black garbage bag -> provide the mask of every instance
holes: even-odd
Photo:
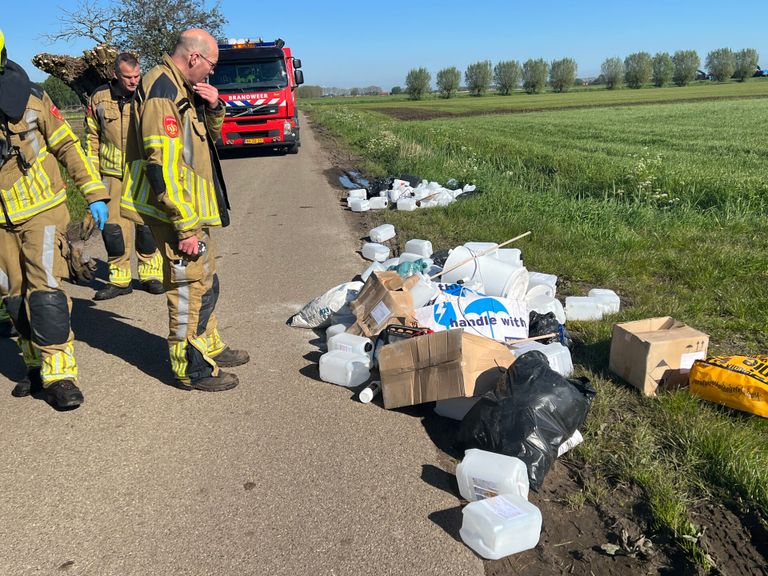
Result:
[[[511,366],[495,390],[486,393],[467,414],[462,422],[457,435],[457,446],[462,449],[476,448],[519,458],[526,463],[531,488],[537,490],[541,487],[545,476],[557,456],[558,447],[572,435],[585,420],[596,391],[586,378],[576,379],[567,379],[551,369],[545,355],[535,350],[521,355]]]
[[[450,249],[440,249],[435,251],[434,251],[430,258],[432,259],[434,264],[438,266],[443,267],[446,261],[450,254]]]
[[[400,180],[407,181],[411,187],[416,187],[421,183],[422,178],[411,174],[402,174],[399,178]]]
[[[554,333],[558,336],[539,341],[545,345],[554,342],[559,342],[570,350],[574,344],[565,326],[559,323],[554,313],[550,312],[541,314],[532,309],[529,316],[529,337],[539,336],[550,333]]]
[[[386,191],[390,189],[394,178],[375,178],[368,189],[368,198],[379,196],[381,191]]]

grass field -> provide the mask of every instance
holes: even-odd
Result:
[[[473,240],[499,242],[531,229],[531,238],[520,245],[528,269],[559,275],[559,296],[584,295],[590,287],[612,287],[622,298],[622,312],[602,321],[567,324],[579,342],[573,353],[579,374],[589,376],[599,392],[587,424],[585,443],[572,455],[597,471],[598,481],[585,487],[586,499],[606,497],[614,484],[628,482],[641,486],[660,530],[668,530],[699,566],[711,566],[712,560],[700,546],[701,527],[691,521],[691,507],[702,499],[742,503],[742,512],[757,511],[765,528],[768,510],[768,420],[743,415],[696,399],[684,391],[644,399],[609,374],[607,367],[612,323],[668,314],[710,334],[710,354],[764,354],[768,349],[768,239],[764,233],[768,226],[768,145],[762,131],[768,123],[768,83],[752,82],[667,89],[508,97],[508,101],[538,99],[586,109],[404,121],[369,110],[370,101],[346,106],[347,99],[303,104],[314,121],[330,129],[365,160],[361,168],[374,175],[409,173],[440,182],[453,178],[477,184],[482,194],[443,208],[410,213],[387,211],[383,218],[395,224],[402,242],[409,238],[429,238],[438,249]],[[416,102],[393,101],[389,106],[475,111],[494,108],[502,97]],[[625,104],[658,97],[664,102],[636,107],[613,107],[626,96]],[[705,100],[692,103],[694,92]]]

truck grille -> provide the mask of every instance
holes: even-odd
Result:
[[[251,116],[274,115],[278,113],[278,106],[274,105],[269,106],[258,107],[242,106],[226,106],[226,116],[229,117]]]

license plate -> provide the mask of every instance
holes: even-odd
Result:
[[[245,144],[260,144],[264,142],[264,138],[247,138],[244,140]]]

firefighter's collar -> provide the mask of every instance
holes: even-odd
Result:
[[[25,71],[17,64],[11,60],[7,60],[4,73],[0,75],[0,110],[8,118],[15,121],[21,118],[27,105],[31,91],[31,83]]]
[[[194,95],[194,89],[191,83],[183,74],[176,64],[175,64],[170,56],[164,53],[163,58],[164,64],[169,67],[173,75],[175,80],[181,85],[185,86],[190,93]]]

